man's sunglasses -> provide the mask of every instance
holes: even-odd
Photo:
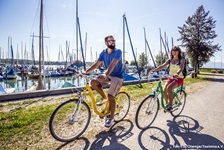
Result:
[[[105,42],[115,42],[115,40],[108,40]]]

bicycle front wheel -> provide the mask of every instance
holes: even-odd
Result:
[[[76,100],[69,100],[63,103],[56,108],[50,118],[49,125],[50,132],[51,134],[56,140],[64,142],[68,142],[73,140],[77,138],[83,134],[87,128],[89,124],[91,115],[89,107],[85,102],[81,103],[80,103],[78,99]]]
[[[159,101],[157,98],[156,100],[154,96],[153,96],[150,95],[146,97],[140,104],[138,108],[136,113],[135,120],[136,124],[139,129],[145,129],[149,127],[154,121],[158,113],[159,107]]]
[[[184,90],[180,90],[182,91],[177,91],[179,92],[175,93],[173,101],[173,110],[171,111],[171,115],[175,117],[180,115],[183,110],[185,106],[186,100],[186,94]]]
[[[116,104],[114,118],[115,122],[118,122],[124,119],[126,116],[129,110],[130,106],[130,96],[125,92],[119,92],[116,96],[115,101],[116,99]]]

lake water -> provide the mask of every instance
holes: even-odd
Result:
[[[65,83],[66,82],[70,83],[73,85],[77,86],[81,86],[85,85],[86,80],[81,78],[77,78],[76,75],[72,75],[74,76],[70,76],[52,77],[46,77],[44,81],[43,79],[44,86],[45,84],[45,89],[58,89],[62,88],[62,87]],[[21,77],[17,75],[17,78],[12,80],[13,79],[0,81],[0,85],[1,84],[3,88],[15,88],[15,93],[22,92],[24,92],[31,87],[36,83],[38,83],[38,79],[29,79],[27,76],[27,79]],[[53,68],[55,69],[60,66],[54,65],[45,65],[45,68]]]

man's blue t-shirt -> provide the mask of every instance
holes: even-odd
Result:
[[[122,63],[122,51],[120,49],[116,49],[116,48],[109,54],[107,53],[107,49],[106,49],[101,52],[99,57],[98,60],[103,62],[105,66],[105,69],[109,69],[108,68],[113,59],[118,59],[119,61],[112,72],[111,72],[110,76],[121,78],[123,79],[124,75],[124,71]]]

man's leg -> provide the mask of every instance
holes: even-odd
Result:
[[[112,118],[113,120],[115,111],[115,104],[116,106],[115,101],[115,100],[114,96],[113,96],[109,94],[108,93],[109,104],[110,114],[110,118]]]
[[[102,98],[107,99],[107,97],[102,88],[102,86],[98,80],[93,79],[91,82],[91,84],[92,88],[98,92],[102,97]]]
[[[123,83],[123,79],[121,79],[114,77],[109,78],[111,79],[111,82],[110,87],[108,93],[109,104],[110,114],[110,118],[107,119],[106,122],[105,126],[108,127],[109,127],[113,124],[114,120],[115,106],[116,106],[115,97],[116,95],[119,91]]]

